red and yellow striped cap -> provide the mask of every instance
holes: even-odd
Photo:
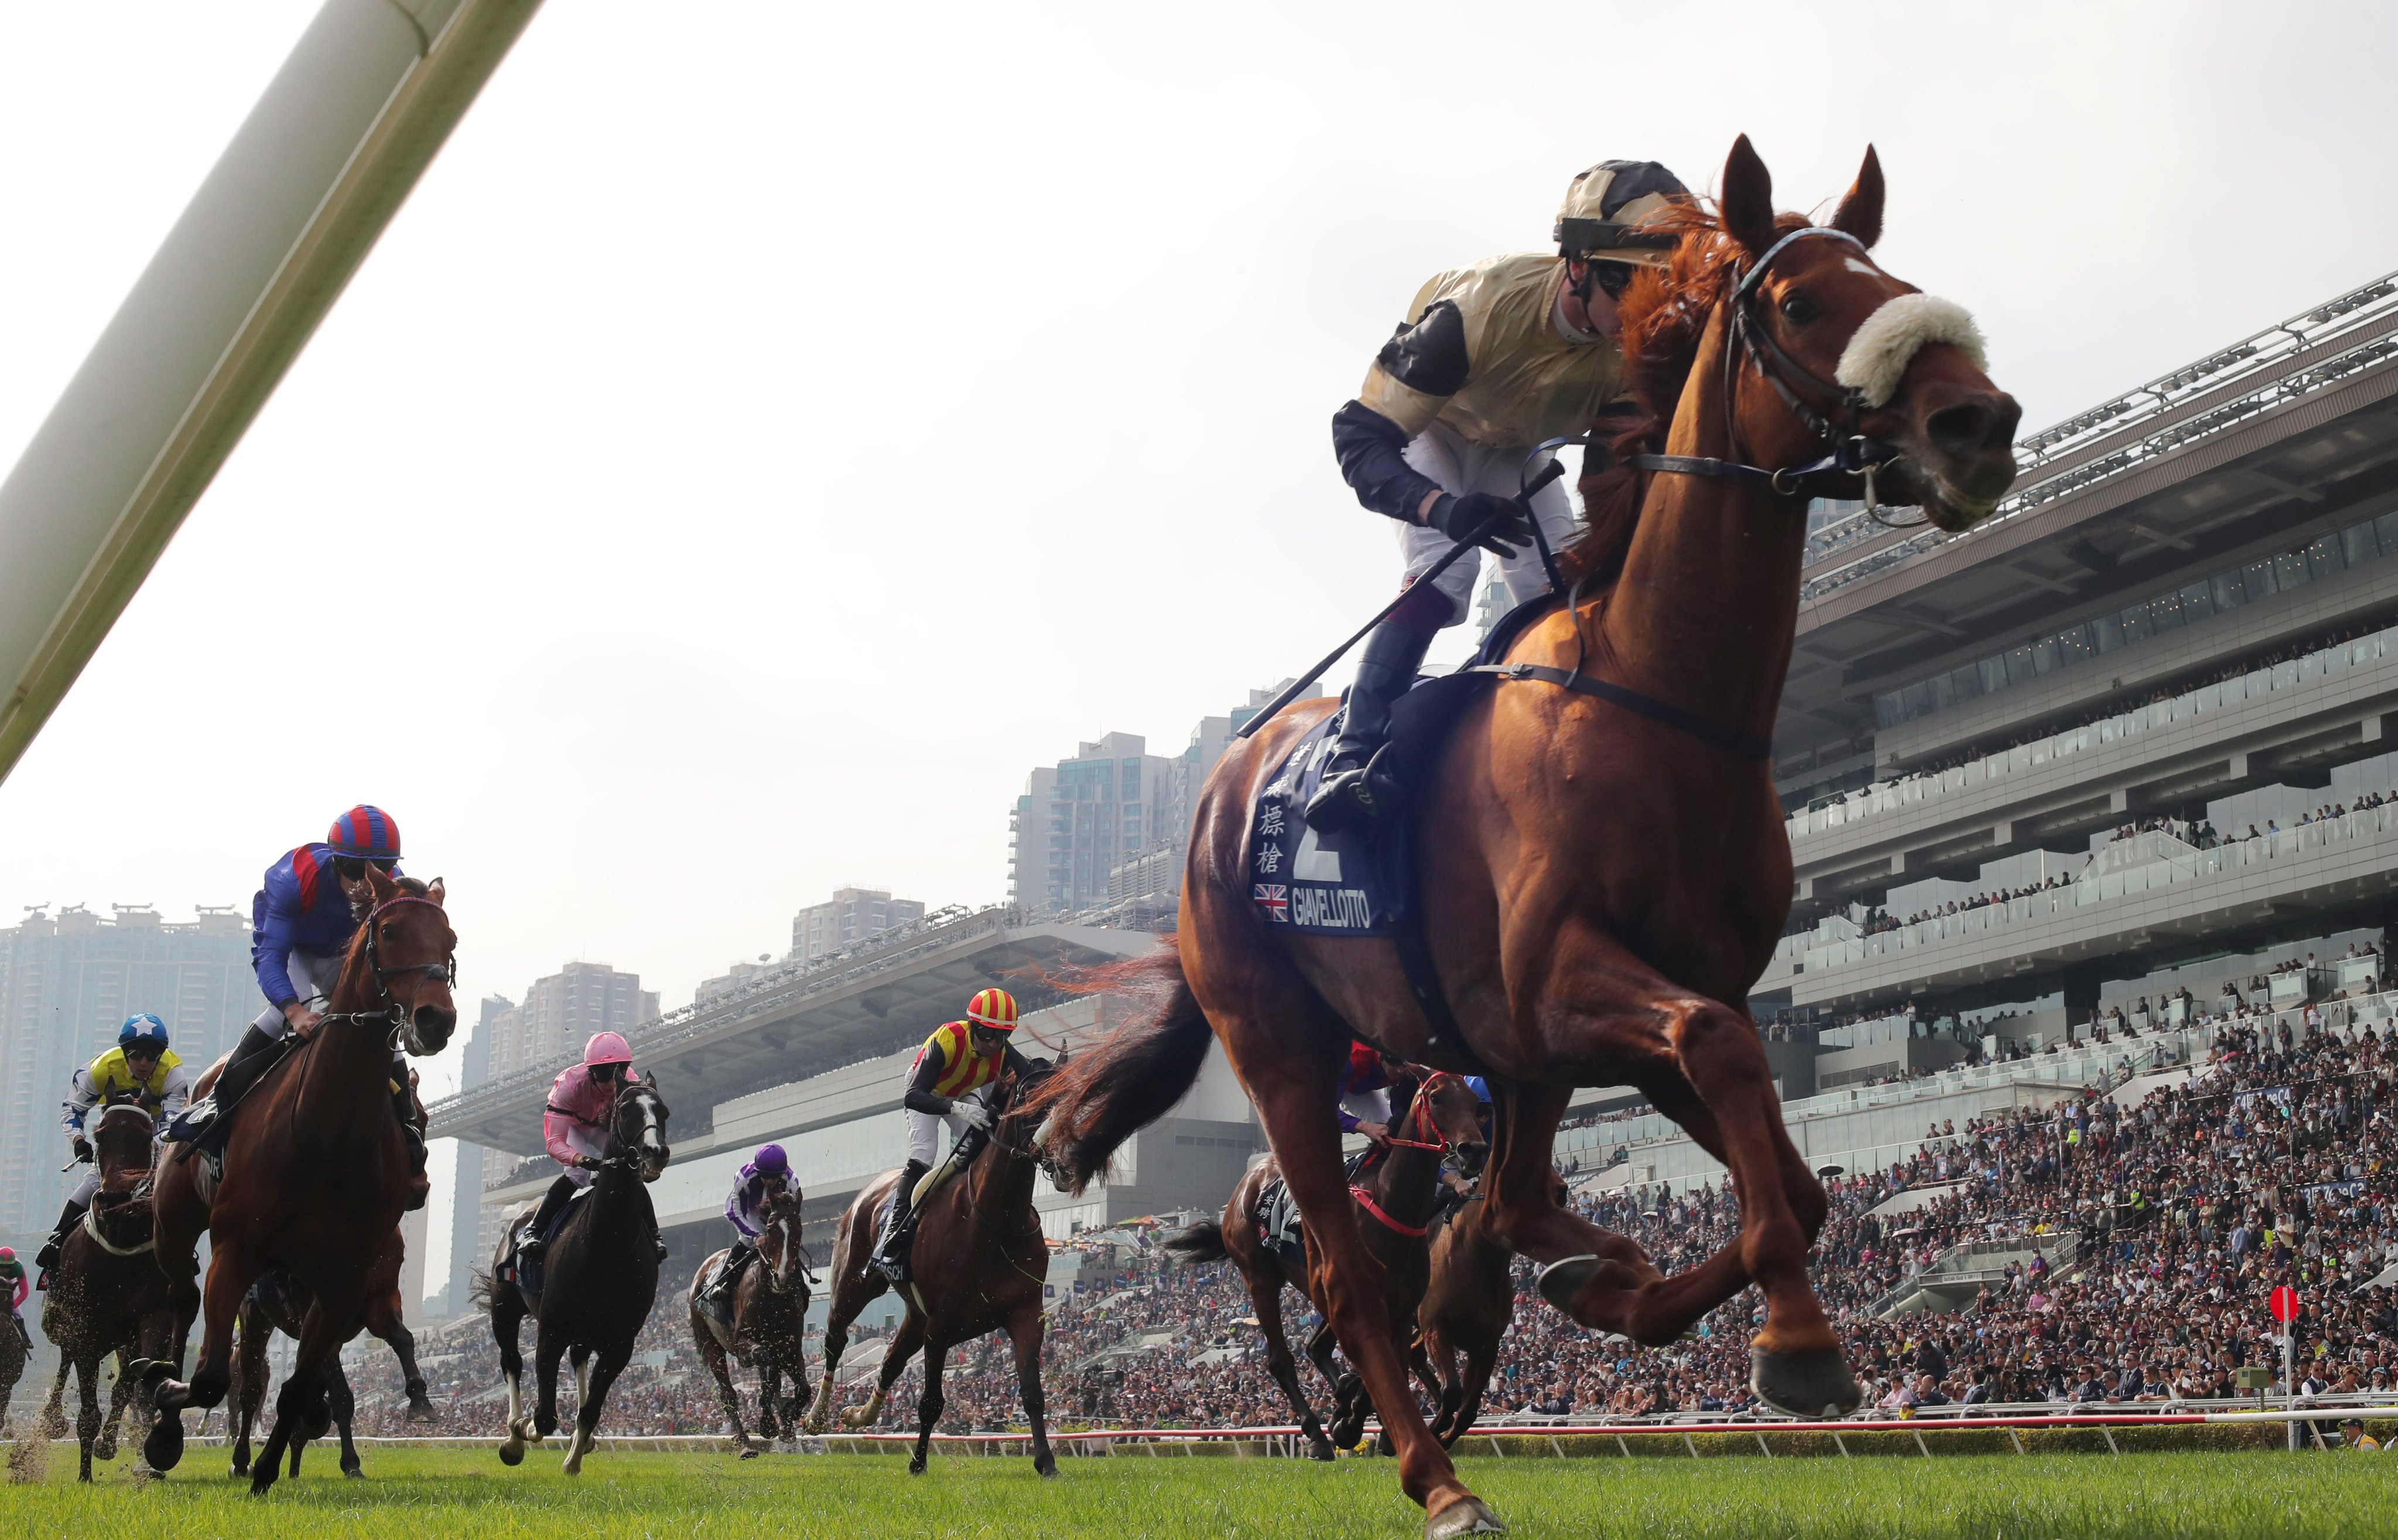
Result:
[[[968,1020],[979,1026],[1005,1033],[1012,1033],[1017,1025],[1018,1008],[1015,998],[1006,991],[994,988],[978,992],[969,1003],[966,1013]]]

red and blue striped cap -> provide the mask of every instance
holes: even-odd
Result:
[[[358,804],[339,817],[332,824],[326,842],[337,856],[370,858],[397,858],[401,855],[400,837],[395,822],[382,810],[370,804]]]

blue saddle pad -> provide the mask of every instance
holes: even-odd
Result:
[[[1378,847],[1393,843],[1361,830],[1323,836],[1305,823],[1301,812],[1321,783],[1324,765],[1330,756],[1341,713],[1329,714],[1302,736],[1261,790],[1251,819],[1250,870],[1255,905],[1268,925],[1303,933],[1354,936],[1388,936],[1392,920],[1386,885],[1378,870]]]

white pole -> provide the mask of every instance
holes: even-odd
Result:
[[[2283,1323],[2283,1344],[2284,1352],[2285,1411],[2295,1412],[2296,1391],[2294,1364],[2295,1312],[2293,1319]],[[2292,1452],[2298,1452],[2304,1448],[2299,1423],[2294,1420],[2287,1423],[2287,1447]]]
[[[0,777],[4,779],[85,666],[252,420],[531,17],[540,0],[328,0],[211,170],[0,487]]]

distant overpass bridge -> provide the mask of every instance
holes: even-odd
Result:
[[[628,1034],[639,1069],[660,1071],[679,1113],[677,1134],[688,1138],[720,1103],[913,1047],[941,1021],[956,1019],[974,992],[994,985],[1011,989],[1030,1010],[1059,994],[1045,979],[1065,969],[1140,956],[1159,944],[1152,933],[1047,922],[1025,923],[1014,909],[991,909],[921,930],[852,955],[761,975],[736,993],[668,1013]],[[570,1056],[510,1074],[432,1104],[429,1135],[523,1155],[540,1153],[542,1111],[551,1080],[574,1059]]]

